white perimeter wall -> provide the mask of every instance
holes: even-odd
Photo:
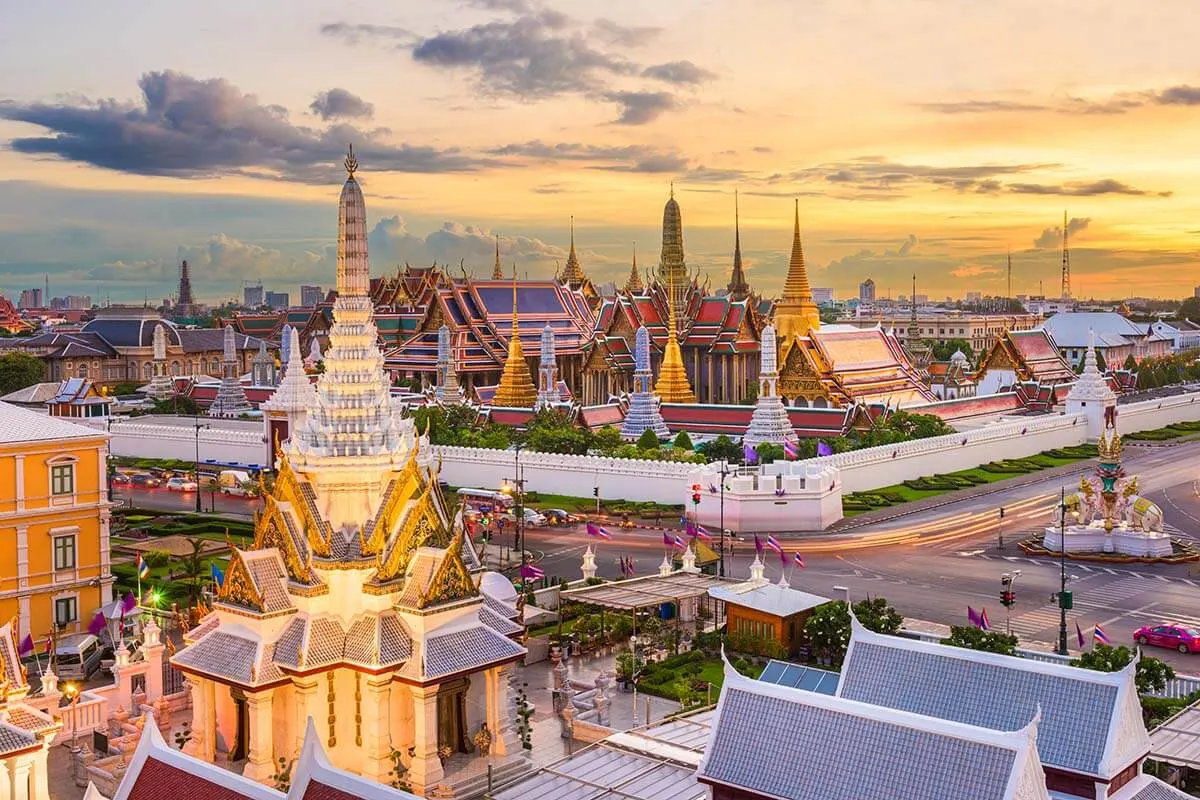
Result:
[[[1130,433],[1161,428],[1174,423],[1200,420],[1200,393],[1188,394],[1128,404],[1118,405],[1118,416],[1117,425],[1120,433]]]
[[[149,421],[149,417],[140,417],[125,421],[114,421],[111,427],[110,453],[118,457],[195,460],[197,451],[197,433],[191,425],[178,425]],[[217,423],[222,427],[202,428],[199,432],[199,460],[203,462],[207,460],[256,466],[265,466],[268,459],[266,443],[261,422],[224,422]]]

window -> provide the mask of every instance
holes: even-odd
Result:
[[[55,620],[56,625],[61,627],[78,621],[78,601],[75,596],[57,598],[54,602]]]
[[[89,374],[89,370],[87,364],[80,364],[78,368],[78,377],[83,378],[87,378]]]
[[[51,466],[51,490],[53,496],[59,496],[70,495],[74,493],[74,464],[57,464]]]
[[[74,569],[76,565],[76,536],[72,535],[54,536],[54,567],[55,571]]]

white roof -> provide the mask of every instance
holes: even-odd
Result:
[[[1163,723],[1150,734],[1151,757],[1159,761],[1200,770],[1200,701],[1197,701]]]
[[[79,439],[107,438],[109,434],[98,430],[0,401],[0,445],[11,443]]]
[[[707,590],[710,597],[734,605],[753,609],[773,616],[786,617],[815,608],[826,603],[831,602],[830,598],[812,594],[784,585],[762,581],[750,581],[730,586],[718,585]]]
[[[1097,345],[1104,347],[1128,344],[1131,339],[1146,337],[1149,332],[1149,326],[1136,324],[1117,312],[1062,312],[1052,316],[1043,323],[1041,327],[1046,330],[1059,348],[1079,348],[1088,346],[1089,331],[1094,331]]]

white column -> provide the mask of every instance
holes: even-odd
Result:
[[[15,757],[8,760],[10,784],[10,800],[42,800],[39,798],[31,798],[29,791],[29,782],[30,764],[26,757]]]
[[[15,465],[15,474],[16,510],[21,511],[25,510],[25,492],[24,455],[17,455],[14,457]]]
[[[303,679],[297,678],[293,680],[294,698],[294,705],[296,717],[294,729],[295,733],[295,740],[293,754],[288,754],[289,760],[293,756],[297,757],[302,750],[308,719],[313,716],[316,722],[316,704],[317,683],[316,679]]]
[[[25,589],[29,587],[28,529],[26,525],[16,526],[16,556],[17,566],[18,588]]]
[[[215,689],[212,681],[194,676],[189,676],[188,681],[191,686],[192,708],[191,738],[185,746],[184,752],[206,762],[213,762],[215,754]]]
[[[273,746],[273,689],[255,693],[246,693],[246,700],[249,723],[249,745],[248,760],[243,771],[243,776],[261,782],[269,780],[276,770]]]
[[[18,597],[19,624],[22,637],[26,634],[31,634],[31,598],[27,595]],[[35,645],[39,644],[35,642]]]
[[[408,773],[413,793],[423,796],[445,776],[438,755],[437,696],[438,685],[431,686],[415,686],[411,688],[413,703],[414,754]]]
[[[99,544],[100,575],[102,579],[111,575],[111,560],[110,537],[111,513],[108,508],[103,508],[100,513]],[[100,602],[102,606],[112,601],[112,581],[106,582],[102,581]]]
[[[365,679],[365,690],[362,702],[362,729],[364,762],[362,766],[362,775],[382,783],[388,783],[393,764],[390,757],[390,676],[385,675],[378,679]]]
[[[107,445],[97,448],[98,473],[97,492],[95,497],[85,502],[103,503],[107,501],[108,497],[106,489],[107,487],[107,456],[108,450]]]
[[[493,736],[492,752],[501,757],[519,749],[514,732],[515,710],[511,699],[512,685],[512,664],[505,664],[495,668],[494,698],[489,698],[489,713],[495,713],[496,725],[492,732]]]
[[[48,751],[48,745],[44,745],[42,749],[31,757],[32,773],[32,797],[37,798],[49,798],[50,794],[48,786],[48,765],[47,761]]]

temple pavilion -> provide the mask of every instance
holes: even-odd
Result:
[[[488,763],[501,778],[525,767],[525,756],[511,742],[508,682],[511,665],[523,657],[514,587],[500,575],[483,571],[467,539],[454,529],[428,447],[390,395],[369,294],[365,206],[351,150],[339,210],[336,296],[322,372],[305,415],[290,415],[289,439],[279,447],[276,480],[265,494],[251,549],[235,550],[211,614],[186,636],[185,645],[171,660],[191,683],[194,718],[186,752],[208,762],[228,763],[252,781],[266,782],[300,755],[310,725],[330,765],[387,784],[399,774],[415,794],[452,797],[465,782],[478,781]],[[289,409],[301,392],[293,392],[278,404]]]

